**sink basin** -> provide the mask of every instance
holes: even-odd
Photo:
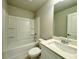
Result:
[[[52,48],[56,48],[54,49],[61,50],[63,52],[70,54],[77,54],[77,49],[76,49],[65,44],[58,42],[54,41],[47,44]]]

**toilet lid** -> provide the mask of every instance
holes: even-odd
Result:
[[[40,54],[41,52],[41,51],[38,47],[34,47],[36,48],[31,48],[33,49],[29,50],[29,55],[33,57],[34,57]]]

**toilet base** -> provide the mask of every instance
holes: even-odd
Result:
[[[38,57],[31,57],[31,59],[38,59]]]

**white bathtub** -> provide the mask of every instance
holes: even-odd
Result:
[[[34,47],[35,45],[36,47],[37,42],[34,42],[24,45],[19,46],[14,48],[8,49],[4,51],[3,52],[3,59],[25,59],[25,58],[27,55],[28,50]]]

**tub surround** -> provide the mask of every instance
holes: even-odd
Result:
[[[49,43],[58,42],[60,43],[60,40],[52,39],[48,39],[50,40],[45,40],[44,42],[44,40],[41,42],[39,43],[44,46],[53,52],[57,54],[63,58],[67,59],[71,59],[69,58],[73,59],[77,59],[77,56],[75,52],[75,54],[69,53],[66,52],[61,50],[62,49],[57,49],[57,47],[52,44],[52,46],[49,46]],[[76,50],[78,48],[74,45],[70,44],[66,45]]]
[[[28,55],[28,51],[34,47],[36,46],[37,42],[32,42],[34,43],[25,44],[27,45],[22,45],[17,47],[9,48],[3,51],[3,59],[25,59]]]

